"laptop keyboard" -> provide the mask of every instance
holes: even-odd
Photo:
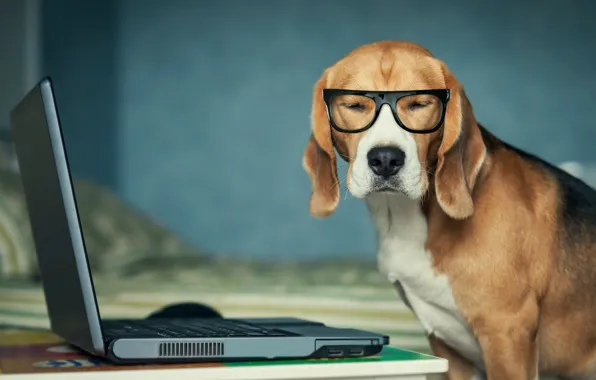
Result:
[[[162,321],[158,319],[150,320],[121,321],[107,321],[103,323],[104,334],[108,337],[116,337],[121,338],[146,335],[168,338],[186,338],[190,337],[209,338],[236,337],[276,337],[295,336],[295,335],[285,331],[274,329],[267,329],[261,326],[247,323],[241,321],[208,319],[204,320],[192,319],[170,319]]]

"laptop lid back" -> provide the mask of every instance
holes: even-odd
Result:
[[[105,354],[98,308],[89,267],[66,154],[53,90],[50,79],[46,78],[30,91],[12,111],[10,116],[14,143],[20,169],[22,182],[38,259],[39,269],[43,285],[52,330],[72,344],[100,356]]]

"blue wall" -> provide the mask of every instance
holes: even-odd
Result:
[[[117,78],[118,64],[116,54],[118,24],[117,19],[118,13],[115,0],[88,1],[66,0],[44,0],[42,4],[42,39],[43,75],[50,75],[54,83],[71,169],[75,175],[91,177],[100,183],[112,187],[116,187],[119,161],[117,145],[119,129],[118,120],[118,95]]]
[[[67,145],[80,172],[109,184],[132,203],[167,224],[202,248],[229,253],[289,258],[374,252],[374,236],[362,204],[348,196],[334,217],[323,221],[312,219],[306,210],[310,186],[301,166],[301,157],[308,134],[311,90],[323,69],[358,45],[382,39],[406,39],[421,43],[445,60],[466,87],[479,119],[504,139],[556,162],[564,160],[595,161],[593,107],[596,78],[593,72],[596,4],[585,1],[495,1],[487,5],[477,1],[377,1],[369,5],[361,1],[198,1],[125,0],[113,2],[87,1],[96,10],[68,9],[78,34],[66,43],[55,36],[65,35],[65,22],[56,21],[59,11],[47,9],[46,70],[55,72],[64,95],[60,102],[68,116]],[[99,82],[101,90],[88,93],[84,85]],[[90,80],[90,74],[100,72],[100,79]]]

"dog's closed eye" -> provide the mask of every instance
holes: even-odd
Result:
[[[347,109],[354,111],[362,112],[365,110],[365,106],[363,104],[355,102],[356,103],[342,103],[341,106]]]
[[[413,111],[424,108],[428,106],[433,102],[429,101],[420,102],[415,101],[408,104],[407,107],[408,110]]]

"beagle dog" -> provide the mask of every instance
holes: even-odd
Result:
[[[377,232],[377,254],[379,270],[393,285],[425,329],[433,352],[449,361],[448,379],[529,380],[546,374],[568,379],[596,379],[596,192],[578,179],[540,159],[502,141],[478,123],[462,86],[443,62],[419,45],[401,41],[382,41],[357,48],[325,71],[314,87],[312,106],[312,133],[304,152],[303,165],[312,183],[309,207],[312,216],[325,217],[334,212],[340,200],[340,182],[337,172],[336,152],[348,165],[346,180],[348,190],[354,197],[364,199]]]

